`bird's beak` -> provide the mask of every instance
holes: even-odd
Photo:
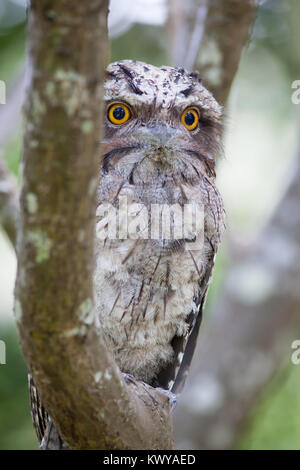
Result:
[[[169,147],[173,138],[174,138],[177,132],[174,128],[163,122],[159,122],[154,125],[146,127],[148,129],[142,128],[131,135],[139,140],[140,140],[142,145],[149,146],[155,149],[163,149]]]

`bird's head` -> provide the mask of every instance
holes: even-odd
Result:
[[[107,77],[105,83],[105,109],[104,152],[102,165],[103,173],[117,172],[131,184],[150,184],[158,179],[164,181],[172,179],[173,183],[180,182],[193,182],[202,175],[214,179],[216,160],[221,151],[222,110],[209,91],[203,86],[196,73],[189,73],[180,68],[164,67],[159,68],[142,62],[127,60],[110,64],[107,69]]]

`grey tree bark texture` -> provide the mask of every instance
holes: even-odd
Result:
[[[173,445],[169,400],[163,394],[139,382],[127,383],[92,326],[93,314],[93,288],[92,284],[94,261],[93,251],[95,224],[96,196],[101,152],[99,147],[102,112],[102,81],[107,58],[107,1],[73,2],[58,0],[50,3],[46,0],[31,0],[28,29],[29,45],[29,56],[32,66],[32,74],[25,105],[26,120],[23,151],[23,169],[17,251],[18,257],[15,309],[23,352],[42,399],[64,441],[73,449],[171,449]]]

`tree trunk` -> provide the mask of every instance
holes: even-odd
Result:
[[[107,1],[71,2],[67,0],[54,0],[50,5],[48,0],[32,0],[29,15],[29,56],[32,66],[32,73],[25,106],[26,122],[24,139],[22,184],[18,246],[18,269],[16,287],[15,312],[19,328],[23,352],[43,402],[67,446],[72,449],[172,449],[172,433],[169,399],[161,393],[142,383],[126,382],[103,343],[101,336],[94,328],[93,289],[94,243],[96,200],[101,150],[102,85],[107,56]]]

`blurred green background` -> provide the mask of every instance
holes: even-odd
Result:
[[[300,6],[298,0],[269,0],[261,3],[248,47],[244,54],[233,86],[227,111],[225,157],[219,167],[219,185],[224,198],[228,219],[227,223],[229,236],[240,238],[244,242],[252,238],[272,211],[285,186],[296,151],[298,138],[298,109],[291,101],[291,83],[299,77]],[[28,400],[26,367],[20,351],[17,334],[12,312],[14,282],[16,267],[15,255],[5,235],[0,232],[0,340],[5,341],[7,350],[6,365],[0,365],[0,449],[38,449],[31,421]],[[238,443],[240,449],[300,449],[300,394],[300,368],[289,363],[274,379],[256,405]],[[118,20],[122,27],[116,28],[111,43],[111,61],[127,58],[138,59],[158,65],[169,64],[165,24],[149,24],[149,19],[144,9],[144,20],[141,13],[136,17],[122,21],[122,11]],[[23,73],[26,39],[26,12],[22,0],[2,0],[0,7],[0,79],[5,81],[7,86],[7,101],[16,92],[15,87]],[[14,121],[9,138],[1,141],[1,129],[4,125],[3,116],[3,105],[0,105],[0,149],[10,169],[18,176],[21,151],[21,118]],[[219,256],[213,284],[210,293],[210,303],[218,293],[226,272],[228,254],[225,241]],[[287,364],[291,351],[287,351]],[[152,23],[160,23],[154,18]]]

